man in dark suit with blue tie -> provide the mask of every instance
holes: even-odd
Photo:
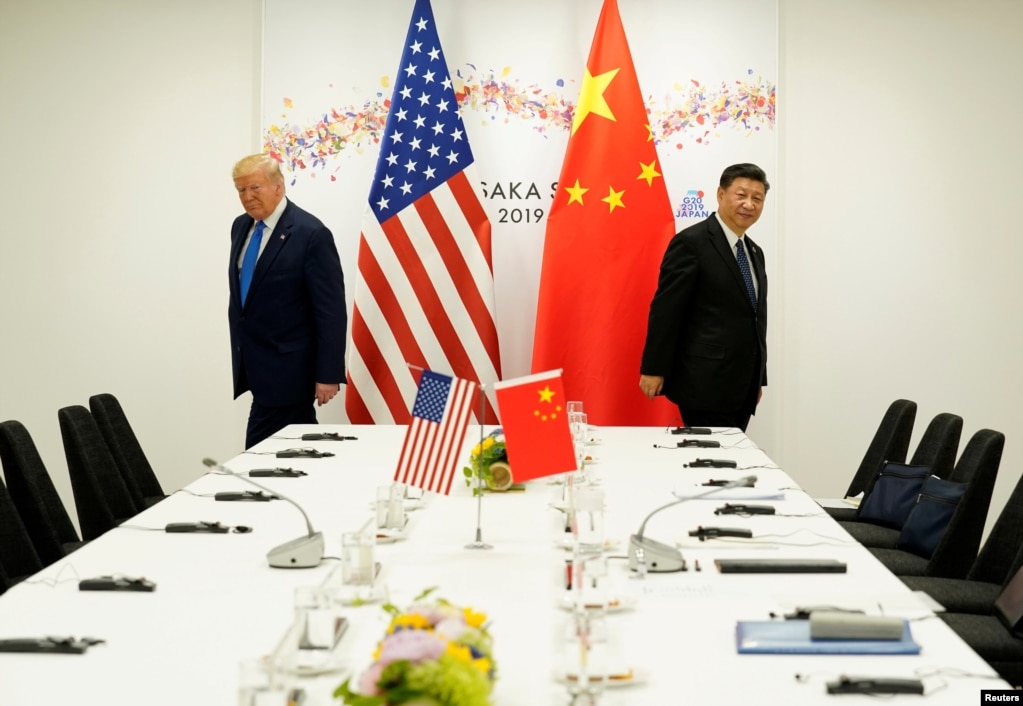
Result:
[[[752,164],[736,164],[723,170],[717,192],[718,210],[707,219],[681,231],[669,243],[661,264],[657,289],[650,307],[647,336],[641,364],[640,390],[650,399],[662,393],[678,406],[685,425],[693,426],[737,427],[745,431],[766,386],[767,280],[763,252],[748,236],[746,231],[758,221],[770,186],[762,169]]]
[[[318,219],[286,199],[284,179],[278,163],[267,155],[251,155],[236,163],[232,176],[245,214],[236,218],[231,228],[229,321],[235,398],[251,389],[253,398],[248,421],[245,447],[250,447],[291,423],[317,423],[314,404],[324,405],[337,394],[345,378],[344,363],[347,318],[343,277],[338,253],[331,231]]]

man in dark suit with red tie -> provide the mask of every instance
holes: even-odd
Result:
[[[324,405],[337,394],[345,378],[344,361],[347,319],[343,277],[338,253],[331,231],[318,219],[286,199],[284,179],[278,163],[267,155],[251,155],[236,163],[232,176],[245,214],[236,218],[231,228],[229,321],[235,398],[251,389],[253,398],[248,421],[245,447],[250,447],[291,423],[317,423],[314,404]]]
[[[650,400],[660,393],[678,405],[685,425],[735,427],[745,430],[766,385],[767,282],[763,252],[746,234],[760,217],[769,187],[764,171],[754,164],[736,164],[723,170],[717,192],[718,210],[707,219],[681,231],[669,243],[661,264],[657,290],[651,303],[639,387]]]

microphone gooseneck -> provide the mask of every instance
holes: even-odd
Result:
[[[707,491],[696,495],[679,498],[657,508],[648,514],[642,523],[636,535],[637,538],[643,538],[646,525],[650,518],[661,511],[669,507],[691,500],[699,499],[719,492],[730,488],[751,486],[756,483],[757,478],[754,474],[719,486],[712,487]]]
[[[315,531],[307,514],[301,506],[293,500],[283,495],[279,492],[271,489],[251,479],[242,473],[232,471],[208,457],[203,459],[203,464],[211,468],[215,469],[215,472],[223,475],[229,475],[240,479],[266,492],[276,496],[297,508],[302,515],[306,523],[308,536],[313,536]]]
[[[235,477],[276,496],[298,509],[306,523],[307,535],[287,542],[271,549],[267,555],[270,566],[276,568],[313,568],[320,564],[323,556],[324,540],[322,532],[315,531],[308,515],[298,503],[274,490],[252,480],[247,476],[237,472],[231,471],[216,461],[208,457],[203,459],[203,464],[219,474]]]
[[[685,561],[677,547],[668,545],[643,536],[647,522],[655,515],[665,509],[687,501],[706,497],[730,488],[753,485],[757,480],[756,476],[748,476],[722,485],[712,487],[703,493],[676,499],[655,509],[646,516],[637,533],[630,537],[629,568],[637,572],[636,577],[643,578],[648,572],[669,572],[686,570]]]

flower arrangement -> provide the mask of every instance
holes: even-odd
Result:
[[[473,486],[473,478],[481,478],[488,488],[495,490],[505,490],[512,485],[511,469],[508,464],[508,457],[503,430],[499,428],[493,431],[471,449],[470,454],[469,465],[463,468],[463,472],[467,486]],[[474,487],[474,494],[478,490]]]
[[[403,612],[389,603],[383,607],[391,616],[390,624],[374,655],[374,661],[358,680],[358,692],[353,691],[348,679],[333,694],[350,706],[396,706],[400,704],[439,706],[487,706],[496,675],[496,664],[492,656],[492,640],[485,626],[486,616],[467,607],[458,607],[439,599],[427,602],[432,587],[415,598],[412,606]]]

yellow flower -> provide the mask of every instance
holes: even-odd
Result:
[[[484,613],[476,612],[470,607],[464,607],[462,611],[467,625],[474,628],[478,628],[482,626],[485,621],[487,616]]]
[[[470,648],[453,642],[449,642],[446,650],[448,654],[463,662],[469,663],[473,662],[472,654]]]
[[[426,630],[430,629],[430,623],[427,617],[417,613],[399,615],[394,618],[388,628],[388,634],[392,634],[397,631],[403,629]]]
[[[492,663],[490,659],[486,657],[481,657],[472,661],[472,664],[482,672],[485,674],[489,675],[491,671],[492,667]]]

